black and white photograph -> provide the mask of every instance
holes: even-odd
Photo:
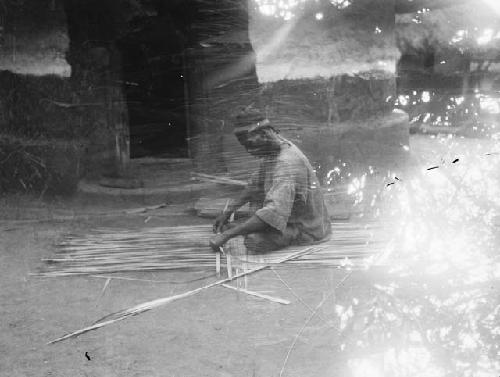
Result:
[[[500,0],[0,0],[0,377],[500,377]]]

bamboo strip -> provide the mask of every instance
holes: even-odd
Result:
[[[100,299],[103,296],[106,289],[110,283],[111,282],[111,278],[107,278],[107,279],[102,289],[101,293],[99,297]]]
[[[228,253],[226,255],[226,264],[227,274],[230,279],[232,276],[232,262],[231,255],[232,254]]]
[[[48,344],[52,344],[71,338],[78,336],[85,333],[105,326],[128,318],[167,304],[196,294],[215,286],[224,284],[244,276],[252,274],[268,268],[270,266],[264,265],[246,272],[243,272],[231,278],[226,278],[184,293],[146,302],[135,306],[131,308],[114,313],[102,318],[94,323],[93,325],[86,327],[58,338],[48,343]],[[319,248],[311,247],[293,254],[281,260],[282,263],[292,260],[319,250]]]
[[[145,228],[136,230],[109,228],[99,228],[84,236],[69,234],[57,245],[58,249],[52,257],[42,259],[48,263],[39,275],[46,276],[66,276],[80,274],[127,271],[174,270],[172,269],[193,270],[213,265],[213,253],[209,252],[205,241],[211,233],[211,226],[206,224],[191,226]],[[351,260],[363,258],[380,250],[385,243],[373,236],[374,229],[380,228],[367,223],[333,223],[333,239],[321,244],[325,249],[310,256],[306,256],[299,261],[291,261],[290,265],[296,265],[302,268],[313,268],[318,266],[343,265],[349,266],[353,264]],[[225,260],[230,272],[233,267],[240,268],[241,264],[252,265],[261,265],[260,261],[256,262],[252,257],[243,260],[236,256],[232,256]],[[277,251],[266,257],[266,263],[272,265],[282,256],[294,252],[298,248],[288,248],[283,251]]]
[[[285,286],[292,294],[294,296],[309,310],[313,313],[314,313],[314,309],[312,308],[298,295],[278,273],[274,268],[271,268],[271,270],[276,276]],[[318,314],[318,316],[325,324],[329,325],[329,322],[322,316]]]
[[[97,275],[88,275],[91,277],[103,279],[110,279],[121,280],[132,281],[152,283],[156,283],[179,284],[186,284],[197,281],[204,280],[210,277],[215,276],[213,275],[206,275],[199,278],[178,282],[180,281],[162,280],[144,279],[119,276]]]
[[[152,210],[164,208],[167,206],[167,203],[162,203],[158,205],[157,205],[139,208],[127,210],[125,211],[127,214],[131,214],[142,213]]]
[[[196,179],[208,181],[216,183],[226,184],[240,187],[244,187],[248,185],[246,181],[232,179],[230,178],[211,175],[200,173],[193,173],[193,174]]]
[[[234,287],[230,285],[226,284],[221,284],[221,286],[240,292],[244,293],[248,295],[257,297],[269,300],[270,301],[286,305],[290,304],[290,301],[279,298],[277,298],[267,295],[241,288]]]
[[[333,289],[328,296],[325,296],[310,315],[302,327],[299,331],[287,352],[284,362],[280,371],[279,376],[280,377],[282,376],[288,360],[291,353],[294,347],[300,336],[307,326],[317,313],[319,309],[326,301],[335,291]]]
[[[216,272],[217,276],[220,276],[221,264],[221,253],[220,251],[215,253],[216,263]]]

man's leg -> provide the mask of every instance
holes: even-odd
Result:
[[[287,228],[283,233],[276,231],[261,232],[257,233],[248,234],[244,239],[244,244],[247,249],[249,253],[264,253],[273,251],[281,249],[285,247],[289,246],[296,237],[296,233],[293,229]]]

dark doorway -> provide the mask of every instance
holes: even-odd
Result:
[[[171,21],[170,17],[165,17],[159,13],[153,16],[138,19],[134,28],[121,42],[124,84],[129,113],[130,135],[130,150],[131,158],[146,157],[168,158],[173,157],[187,157],[188,153],[187,136],[188,138],[187,100],[183,38]]]

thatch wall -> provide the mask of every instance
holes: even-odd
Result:
[[[261,97],[262,104],[266,106],[270,118],[284,127],[296,125],[302,127],[327,124],[334,128],[336,123],[352,120],[361,120],[385,114],[391,111],[393,106],[389,99],[395,95],[395,78],[366,78],[359,76],[343,75],[329,79],[320,78],[312,79],[282,80],[264,85]]]
[[[53,0],[49,1],[0,1],[0,70],[8,70],[16,73],[40,75],[49,74],[58,74],[66,77],[70,75],[71,69],[64,57],[65,52],[68,48],[69,40],[66,29],[66,23],[65,14],[62,8],[62,0]]]
[[[0,191],[16,190],[38,192],[52,191],[69,193],[74,191],[79,178],[87,173],[95,164],[90,163],[98,160],[100,165],[105,166],[107,159],[112,161],[113,147],[113,132],[106,127],[103,104],[89,98],[85,102],[80,101],[68,79],[53,75],[37,76],[16,74],[5,71],[0,71],[0,168],[2,172],[0,179]]]

